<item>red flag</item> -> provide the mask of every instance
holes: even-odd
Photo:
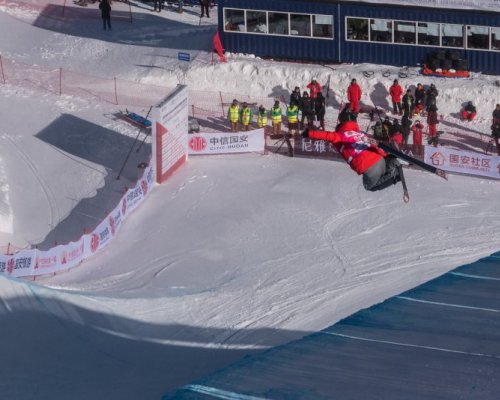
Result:
[[[219,34],[219,32],[217,31],[213,38],[213,47],[217,52],[219,56],[221,62],[226,62],[226,59],[223,53],[223,49]]]

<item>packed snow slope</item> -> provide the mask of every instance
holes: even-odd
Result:
[[[248,354],[295,339],[326,327],[344,317],[437,276],[453,268],[497,251],[500,245],[500,220],[498,216],[499,181],[453,175],[448,182],[422,171],[406,170],[411,199],[409,204],[403,203],[400,185],[375,194],[364,190],[359,177],[341,162],[284,157],[273,153],[206,157],[193,157],[163,185],[155,188],[145,204],[126,221],[117,238],[99,254],[69,272],[31,282],[0,278],[2,337],[0,348],[0,393],[6,398],[90,399],[154,399]],[[81,233],[79,206],[84,202],[87,221],[100,218],[119,191],[112,183],[137,131],[111,116],[119,107],[78,98],[48,94],[31,87],[15,87],[0,84],[0,162],[2,242],[35,246],[59,235]],[[375,80],[362,80],[363,67],[336,66],[337,71],[319,66],[275,63],[233,54],[227,64],[210,66],[210,47],[196,49],[182,39],[196,32],[209,38],[215,26],[199,24],[196,8],[180,16],[170,11],[153,14],[141,4],[133,24],[115,21],[112,32],[102,32],[99,18],[52,23],[52,30],[42,26],[44,18],[31,9],[1,6],[0,11],[0,45],[5,57],[109,77],[113,76],[171,87],[184,81],[194,90],[217,90],[265,96],[300,85],[303,89],[314,73],[323,83],[330,74],[335,95],[328,112],[332,114],[350,77],[356,76],[367,94],[365,102],[386,101],[381,88],[391,84],[377,72]],[[443,113],[456,112],[464,98],[472,99],[481,107],[475,129],[483,130],[499,96],[494,77],[477,76],[477,80],[444,82],[438,85]],[[179,48],[198,54],[188,69],[172,57]],[[79,138],[81,152],[67,152],[63,139],[68,135]],[[170,32],[175,39],[152,45],[155,32]],[[61,142],[45,141],[47,129],[61,136]],[[402,84],[427,83],[431,80],[417,77]]]

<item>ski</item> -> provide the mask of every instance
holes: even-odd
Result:
[[[400,179],[403,189],[403,201],[406,203],[408,203],[410,198],[409,195],[408,189],[406,183],[403,170],[402,165],[399,164],[398,166],[398,170]]]
[[[443,170],[428,164],[415,158],[408,155],[400,151],[395,148],[384,143],[379,143],[377,146],[386,152],[392,154],[397,157],[408,162],[417,166],[422,169],[435,174],[447,180],[447,173]]]

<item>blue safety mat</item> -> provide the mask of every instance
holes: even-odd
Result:
[[[199,381],[185,386],[173,393],[165,395],[163,399],[223,399],[246,400],[273,399],[331,399],[382,400],[461,399],[500,400],[500,252],[471,264],[460,267],[435,279],[355,314],[322,331],[290,343],[244,359]]]

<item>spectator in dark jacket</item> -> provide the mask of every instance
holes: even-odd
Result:
[[[429,134],[428,143],[430,145],[434,145],[434,147],[437,147],[438,143],[437,126],[439,122],[437,112],[437,107],[435,106],[431,106],[428,110],[427,118],[428,128],[428,136]]]
[[[500,144],[499,139],[500,141],[500,121],[494,123],[491,128],[492,129],[492,133],[491,135],[496,145],[497,151],[497,153],[500,157]]]
[[[495,110],[493,112],[493,123],[498,122],[500,122],[500,104],[497,104]]]
[[[313,99],[310,98],[308,92],[304,90],[302,97],[301,103],[299,109],[300,107],[301,114],[300,129],[302,129],[303,128],[305,119],[307,118],[307,123],[308,127],[312,127],[313,126],[314,116],[314,103]]]
[[[437,101],[438,91],[434,84],[431,84],[429,88],[426,93],[426,109],[428,112],[431,108],[436,107],[437,110]]]
[[[405,116],[411,119],[413,115],[414,111],[414,97],[409,88],[406,92],[402,99],[403,112],[403,116]]]
[[[391,141],[397,144],[397,145],[401,145],[403,142],[402,126],[400,124],[398,120],[399,119],[394,119],[392,125],[389,135]]]
[[[106,25],[110,31],[111,30],[110,15],[111,9],[110,0],[100,0],[99,7],[100,11],[101,9],[101,14],[103,22],[103,29],[106,30]]]
[[[325,98],[321,92],[319,92],[318,94],[317,92],[317,96],[315,99],[315,105],[314,107],[317,121],[319,122],[321,130],[325,130],[325,124],[324,120],[326,111],[326,107]]]
[[[300,108],[302,96],[301,97],[300,89],[299,87],[295,87],[290,96],[290,105],[295,105],[299,107]]]
[[[403,144],[408,144],[408,138],[410,134],[412,123],[408,115],[404,114],[402,118],[402,124],[401,122],[403,139]]]
[[[387,142],[389,139],[389,137],[386,131],[385,131],[381,121],[377,121],[372,129],[373,129],[373,138],[377,140],[379,142]]]
[[[389,139],[392,129],[392,124],[389,118],[390,117],[385,117],[384,122],[383,120],[382,125],[385,134]]]
[[[415,92],[415,111],[414,109],[415,115],[419,114],[423,111],[425,103],[425,98],[426,94],[424,86],[420,83],[418,83]]]

